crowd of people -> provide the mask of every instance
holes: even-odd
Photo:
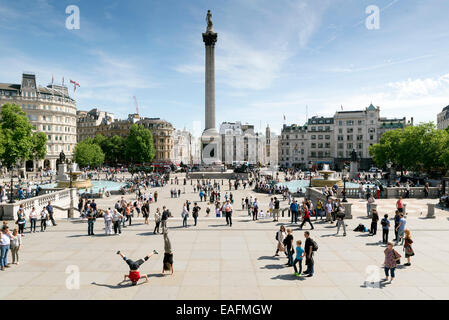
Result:
[[[215,216],[225,218],[226,226],[233,227],[233,213],[237,211],[233,191],[254,187],[254,191],[265,191],[270,194],[269,203],[262,203],[250,194],[241,199],[241,211],[246,213],[254,221],[261,219],[270,219],[274,222],[279,221],[281,201],[287,202],[291,227],[282,226],[276,233],[276,256],[283,252],[287,259],[286,265],[293,268],[295,276],[306,275],[311,278],[314,274],[314,255],[318,249],[318,245],[310,236],[310,231],[304,232],[304,239],[294,239],[292,227],[296,225],[300,231],[307,224],[313,231],[315,222],[335,224],[337,237],[342,229],[343,235],[347,237],[345,207],[338,197],[338,186],[322,188],[323,196],[316,200],[295,196],[285,187],[268,184],[256,173],[253,180],[244,181],[239,179],[228,182],[204,179],[190,182],[195,199],[183,201],[181,212],[182,227],[189,228],[189,218],[193,217],[193,226],[198,226],[201,211],[207,218],[214,209]],[[100,209],[94,199],[80,198],[78,205],[80,217],[87,220],[87,233],[91,236],[95,235],[95,226],[99,218],[103,220],[102,229],[106,235],[120,235],[123,229],[132,226],[133,217],[144,218],[144,224],[150,225],[150,216],[154,218],[154,234],[163,234],[165,249],[163,272],[168,271],[173,274],[173,255],[168,235],[167,220],[174,215],[165,206],[157,207],[151,215],[150,206],[158,203],[158,192],[155,188],[170,184],[170,198],[178,198],[185,193],[187,181],[162,175],[136,175],[127,181],[128,185],[126,192],[135,194],[135,199],[123,196],[112,207]],[[382,229],[382,243],[385,247],[385,273],[387,280],[393,280],[395,276],[395,269],[401,256],[393,247],[402,245],[407,261],[406,266],[411,265],[410,259],[413,255],[411,231],[406,228],[407,223],[404,204],[401,197],[397,202],[395,215],[391,220],[388,214],[384,214],[381,220],[375,207],[375,199],[380,198],[379,190],[361,186],[361,197],[366,199],[367,213],[371,220],[369,235],[376,236],[379,222]],[[17,226],[11,233],[6,223],[1,229],[1,270],[11,267],[7,262],[8,252],[11,252],[13,264],[19,263],[19,254],[25,235],[24,231],[28,228],[30,233],[35,233],[37,224],[40,220],[40,231],[45,233],[47,226],[56,226],[53,207],[50,202],[43,208],[31,208],[27,214],[22,206],[18,209],[16,222]],[[140,260],[132,261],[119,252],[130,268],[130,273],[125,276],[134,284],[141,278],[138,269],[155,252]],[[389,233],[393,223],[395,238],[393,242],[389,241]],[[118,179],[113,172],[106,172],[107,179]],[[6,196],[5,189],[0,187],[0,197]],[[307,268],[302,273],[303,259]]]

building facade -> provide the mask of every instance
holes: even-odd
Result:
[[[67,87],[52,84],[45,87],[38,86],[36,80],[36,75],[31,73],[23,73],[21,84],[0,83],[0,106],[7,103],[13,103],[19,105],[26,114],[30,122],[35,128],[36,132],[44,132],[47,136],[47,154],[45,160],[34,161],[30,160],[25,163],[27,171],[36,171],[40,169],[49,169],[56,170],[56,162],[62,150],[68,159],[72,158],[74,148],[77,142],[77,127],[76,102],[73,98],[69,96]]]
[[[272,167],[279,165],[279,147],[278,143],[279,141],[279,136],[272,132],[271,131],[269,126],[267,124],[267,127],[265,133],[265,165]]]
[[[309,149],[309,142],[307,134],[307,125],[301,126],[294,124],[288,126],[284,124],[280,138],[279,151],[279,162],[280,166],[288,168],[295,168],[304,169],[308,168],[309,158],[308,159]]]
[[[130,114],[127,119],[114,119],[114,121],[107,123],[103,121],[97,128],[97,134],[101,134],[107,137],[111,137],[117,135],[125,138],[129,135],[130,129],[133,124],[140,124],[149,129],[153,136],[153,141],[156,153],[153,162],[155,164],[159,163],[164,164],[172,162],[171,156],[173,155],[173,148],[174,144],[173,139],[173,135],[174,129],[171,123],[168,122],[159,118],[142,118],[137,114]]]
[[[175,130],[173,134],[173,150],[171,158],[175,164],[180,165],[181,163],[185,165],[189,165],[193,164],[193,144],[195,143],[194,138],[190,132],[184,129],[185,130]]]
[[[221,136],[222,145],[221,160],[223,164],[230,165],[242,163],[244,162],[253,165],[259,164],[264,165],[266,162],[266,138],[260,133],[256,133],[253,125],[245,124],[244,125],[237,121],[238,122],[225,122],[221,124],[219,132]]]
[[[449,127],[449,106],[448,104],[437,116],[437,128],[441,130],[443,130]]]
[[[392,119],[380,117],[380,108],[371,105],[363,110],[349,111],[337,111],[333,117],[311,117],[304,126],[291,125],[283,127],[281,138],[281,147],[280,164],[285,168],[295,167],[305,169],[319,169],[325,164],[329,164],[333,169],[340,170],[350,162],[352,151],[355,150],[358,156],[360,170],[368,170],[374,163],[369,153],[369,147],[379,141],[383,133],[390,130],[401,129],[408,125],[413,125],[413,118],[407,123],[406,118]]]
[[[89,111],[77,111],[77,140],[78,142],[82,141],[87,138],[95,138],[97,132],[97,128],[101,123],[110,124],[114,119],[114,114],[100,110],[96,108]]]

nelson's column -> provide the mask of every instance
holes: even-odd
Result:
[[[205,44],[205,55],[206,53],[205,62],[205,129],[201,137],[201,154],[202,164],[205,165],[221,164],[221,142],[220,136],[215,127],[215,65],[214,52],[215,44],[217,41],[217,34],[213,30],[212,15],[209,9],[206,18],[207,24],[207,28],[206,32],[202,34],[203,40]]]

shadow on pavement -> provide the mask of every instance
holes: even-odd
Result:
[[[307,279],[303,276],[298,277],[292,274],[283,274],[285,275],[280,275],[270,278],[273,280],[288,280],[286,281],[298,280],[303,281]]]
[[[271,256],[262,256],[257,259],[259,260],[274,260],[278,261],[279,259],[279,257]]]

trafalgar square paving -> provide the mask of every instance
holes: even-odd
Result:
[[[49,226],[46,232],[30,234],[27,228],[20,253],[20,263],[0,273],[0,299],[162,299],[218,299],[222,300],[247,299],[449,299],[449,293],[449,211],[435,209],[436,219],[426,219],[427,203],[436,203],[437,199],[404,199],[407,206],[407,228],[411,229],[415,254],[409,267],[403,266],[405,259],[401,246],[394,247],[403,257],[396,271],[396,278],[391,284],[380,282],[383,277],[384,247],[381,243],[381,227],[375,236],[352,231],[360,222],[369,228],[370,221],[366,216],[366,200],[351,199],[353,219],[347,220],[347,236],[335,236],[337,226],[312,219],[315,228],[310,235],[320,246],[315,255],[315,275],[309,278],[293,276],[293,268],[285,266],[286,256],[274,257],[276,246],[275,233],[281,224],[292,227],[295,240],[304,240],[304,231],[310,229],[307,224],[302,232],[285,217],[276,222],[271,219],[263,219],[254,222],[241,207],[241,198],[251,195],[257,198],[264,213],[268,208],[269,196],[248,189],[230,190],[226,180],[221,186],[222,200],[225,192],[232,192],[234,199],[233,227],[226,226],[225,218],[216,218],[212,205],[210,216],[205,218],[207,202],[199,202],[198,193],[194,192],[189,180],[183,185],[183,175],[179,175],[179,185],[169,184],[162,188],[151,188],[159,193],[158,202],[150,205],[150,225],[145,225],[142,218],[134,218],[132,226],[122,229],[122,236],[104,236],[104,221],[100,217],[95,224],[95,236],[87,236],[87,223],[79,219],[70,220],[59,218],[56,227]],[[163,235],[153,235],[155,209],[167,205],[173,216],[167,221],[174,254],[174,274],[161,276],[164,247]],[[124,274],[128,274],[128,267],[116,253],[119,249],[133,260],[142,258],[154,249],[159,251],[141,266],[140,272],[149,276],[149,283],[142,281],[136,286],[130,286],[129,282],[122,282]],[[188,200],[201,206],[198,226],[193,226],[193,219],[189,217],[189,227],[183,229],[181,215],[182,203]],[[396,199],[376,200],[380,218],[386,213],[393,217]],[[112,208],[121,195],[96,200],[100,209]],[[170,191],[173,187],[181,190],[181,198],[170,198]],[[135,194],[125,195],[127,201],[135,199]],[[281,208],[289,206],[287,201],[281,201]],[[15,222],[9,221],[10,229]],[[393,233],[390,227],[390,240]]]

